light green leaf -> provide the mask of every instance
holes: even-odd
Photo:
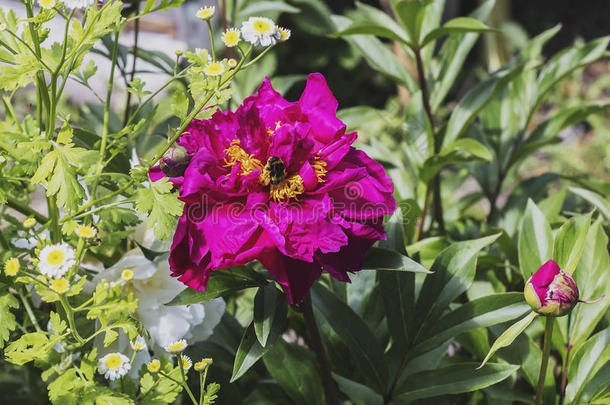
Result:
[[[178,196],[177,192],[172,191],[173,185],[166,177],[154,182],[149,182],[150,188],[139,188],[135,205],[138,212],[148,214],[147,225],[149,228],[153,228],[155,235],[158,239],[164,239],[170,236],[175,228],[176,218],[182,214],[183,207],[184,203],[177,198]]]
[[[408,45],[407,39],[398,35],[398,34],[386,27],[372,23],[366,23],[356,22],[345,29],[329,35],[332,38],[337,38],[356,35],[372,35],[397,41]]]
[[[405,29],[407,33],[410,44],[411,42],[414,46],[419,45],[423,22],[425,18],[427,6],[433,1],[429,0],[412,0],[406,1],[396,0],[392,0],[390,4],[394,7],[394,12],[400,22]]]
[[[605,330],[601,331],[589,338],[585,344],[578,349],[575,353],[568,372],[568,383],[566,390],[565,403],[570,404],[579,403],[579,398],[588,381],[595,375],[600,368],[610,360],[610,328],[606,328]]]
[[[279,12],[288,13],[299,13],[299,8],[289,5],[282,1],[258,1],[250,4],[244,8],[239,11],[239,17],[238,21],[254,15],[264,15],[267,13],[273,12],[274,14]]]
[[[10,310],[11,308],[15,309],[19,307],[19,302],[13,295],[6,291],[0,297],[0,349],[4,347],[4,343],[8,341],[10,336],[10,332],[14,330],[17,326],[15,317]]]
[[[569,190],[573,193],[579,196],[597,208],[607,220],[610,220],[610,200],[595,192],[582,188],[570,187]]]
[[[485,368],[475,371],[476,363],[461,363],[445,367],[419,373],[416,378],[409,379],[406,384],[393,399],[392,403],[398,405],[410,403],[418,399],[429,398],[444,395],[456,394],[475,391],[497,383],[507,378],[513,374],[519,369],[519,365],[503,364],[488,364]]]
[[[489,352],[481,364],[478,368],[482,368],[497,350],[510,345],[515,339],[518,336],[523,332],[538,315],[532,311],[525,317],[512,325],[504,332],[498,337],[491,347]]]
[[[454,34],[476,33],[493,32],[499,32],[496,30],[492,29],[482,22],[474,18],[468,17],[459,17],[448,21],[441,27],[433,30],[425,36],[421,43],[421,47],[425,46],[429,43],[443,36]]]
[[[548,260],[552,257],[553,241],[553,237],[550,226],[542,213],[532,200],[528,200],[527,207],[521,224],[518,241],[518,252],[520,268],[525,281],[544,264]]]
[[[420,182],[427,183],[444,167],[451,164],[470,161],[478,159],[490,162],[493,158],[488,149],[482,143],[470,138],[466,138],[457,140],[443,150],[437,155],[433,155],[426,160],[420,171]]]
[[[57,334],[62,334],[67,327],[67,325],[65,321],[61,319],[61,318],[58,313],[52,311],[50,314],[50,326],[51,330]]]
[[[567,222],[561,226],[556,236],[553,251],[553,258],[558,263],[559,267],[570,274],[572,274],[576,268],[583,250],[586,236],[590,225],[592,213],[584,215],[580,215],[573,217]]]

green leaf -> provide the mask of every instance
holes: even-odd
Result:
[[[479,33],[468,33],[460,35],[452,35],[445,40],[441,49],[438,54],[440,59],[438,70],[435,74],[436,80],[432,83],[431,98],[431,104],[433,111],[437,110],[449,92],[462,69],[465,60],[480,35]],[[480,21],[486,21],[495,3],[493,0],[487,0],[469,16]]]
[[[50,325],[51,330],[57,334],[62,334],[67,327],[67,325],[65,321],[61,319],[61,317],[57,313],[52,311],[50,314],[50,322],[49,327]]]
[[[481,364],[478,368],[482,368],[497,350],[510,345],[515,339],[518,336],[523,332],[536,317],[538,315],[532,311],[525,317],[512,325],[504,332],[498,337],[491,347],[489,352]]]
[[[409,343],[414,334],[414,331],[410,332],[409,329],[412,322],[414,311],[415,283],[415,276],[413,273],[391,272],[379,272],[378,278],[386,316],[389,331],[393,339],[393,347],[402,352],[406,351]]]
[[[417,350],[422,351],[426,351],[438,346],[456,336],[462,333],[478,328],[487,327],[512,320],[523,315],[531,310],[528,304],[524,301],[523,294],[519,292],[513,292],[509,293],[502,293],[489,295],[469,302],[461,306],[445,315],[424,334],[421,340],[420,346]]]
[[[256,336],[253,324],[252,322],[246,329],[243,335],[236,354],[235,357],[232,374],[230,382],[232,383],[238,379],[244,374],[273,346],[269,344],[265,347],[261,346]]]
[[[427,183],[444,167],[451,164],[470,161],[478,159],[491,162],[493,158],[488,149],[482,143],[470,138],[458,139],[438,154],[430,157],[425,161],[420,171],[420,182]]]
[[[387,27],[372,23],[366,23],[356,22],[345,29],[329,35],[332,38],[337,38],[355,35],[372,35],[397,41],[405,44],[409,44],[406,38],[402,37]]]
[[[487,79],[478,84],[463,97],[453,111],[449,119],[442,144],[443,149],[450,145],[462,135],[478,114],[493,97],[499,91],[504,88],[516,75],[522,71],[523,63],[517,63],[512,66],[508,66],[495,72]]]
[[[245,266],[241,266],[227,269],[220,269],[212,271],[204,292],[189,288],[184,290],[169,303],[166,305],[189,305],[212,300],[231,292],[248,288],[261,287],[266,285],[267,283],[263,276],[250,268]]]
[[[336,381],[339,388],[355,405],[383,405],[383,397],[367,386],[341,376],[333,373],[333,377]]]
[[[345,343],[351,354],[355,364],[359,370],[375,388],[379,392],[384,392],[387,381],[387,369],[384,359],[383,350],[373,333],[359,316],[348,306],[319,283],[315,283],[312,289],[312,301],[314,306],[324,317],[337,334]]]
[[[538,79],[538,88],[537,97],[534,99],[531,111],[534,112],[543,100],[547,92],[551,89],[560,81],[576,69],[587,65],[604,56],[608,47],[610,40],[608,36],[591,41],[583,46],[574,46],[566,49],[557,54],[546,63],[540,73]]]
[[[579,196],[597,208],[598,208],[602,215],[608,220],[610,220],[610,201],[606,198],[599,194],[589,190],[581,188],[571,187],[568,189],[573,193]]]
[[[532,200],[528,200],[526,210],[521,224],[518,241],[518,252],[520,268],[525,281],[544,264],[548,260],[552,257],[553,241],[553,237],[550,226],[542,213]]]
[[[289,13],[299,13],[299,8],[289,5],[282,1],[261,1],[250,4],[239,11],[239,16],[238,21],[243,19],[244,20],[248,17],[254,15],[263,15],[271,12],[276,13],[280,12]]]
[[[606,298],[591,304],[578,304],[573,310],[569,319],[570,323],[570,342],[576,350],[588,337],[596,327],[600,319],[607,314],[610,304],[610,270],[610,255],[607,248],[608,238],[604,231],[601,218],[592,224],[587,235],[581,257],[573,276],[579,288],[581,299],[586,300],[594,300],[605,294]]]
[[[289,344],[280,339],[265,356],[263,360],[267,369],[271,375],[275,379],[291,398],[295,404],[322,404],[326,403],[321,379],[312,353],[301,346],[294,344]]]
[[[492,29],[482,22],[474,18],[468,17],[459,17],[448,21],[441,27],[433,30],[425,36],[421,43],[421,47],[425,46],[429,43],[445,35],[471,33],[498,32],[500,31]]]
[[[507,378],[513,374],[519,369],[519,365],[503,364],[489,364],[483,369],[475,371],[476,363],[462,363],[419,373],[416,378],[409,379],[407,383],[393,399],[392,403],[399,405],[410,403],[418,399],[429,398],[444,395],[456,394],[475,391],[497,383]]]
[[[500,234],[497,234],[478,239],[454,243],[440,253],[430,269],[435,273],[427,276],[424,281],[416,304],[415,315],[416,327],[421,327],[425,322],[431,325],[435,323],[453,300],[468,289],[473,281],[475,274],[477,259],[480,250],[488,246],[499,238]]]
[[[285,328],[287,320],[288,305],[284,295],[275,285],[270,283],[263,287],[259,288],[254,300],[254,311],[253,318],[255,333],[260,344],[265,347],[269,341],[272,345],[277,336],[282,334]]]
[[[370,36],[358,35],[343,38],[357,49],[371,67],[392,79],[397,83],[405,86],[408,90],[413,91],[417,90],[417,85],[404,66],[388,48],[386,45],[376,38]],[[342,16],[331,16],[338,30],[345,29],[352,24],[351,20]]]
[[[155,236],[159,239],[164,239],[170,236],[175,229],[176,218],[182,214],[183,207],[184,203],[177,199],[179,193],[172,191],[173,185],[166,177],[154,182],[149,182],[150,188],[139,188],[135,205],[138,212],[148,214],[147,225],[149,228],[153,228]]]
[[[606,328],[605,330],[601,331],[594,335],[582,346],[575,353],[568,372],[568,383],[566,390],[565,403],[570,404],[579,403],[578,399],[586,385],[602,366],[610,360],[610,328]]]
[[[14,315],[10,311],[11,308],[15,309],[19,307],[19,303],[17,299],[11,294],[9,292],[5,292],[4,295],[0,296],[0,349],[4,347],[4,343],[8,341],[10,336],[10,332],[14,330],[17,326],[16,320]]]
[[[406,30],[410,43],[416,46],[421,42],[419,41],[421,34],[423,22],[425,18],[426,10],[427,6],[431,3],[431,0],[410,0],[406,1],[396,0],[392,0],[390,4],[394,7],[394,12],[399,21]]]
[[[580,215],[573,217],[567,222],[561,226],[556,236],[553,251],[553,258],[558,263],[559,267],[570,274],[572,274],[576,268],[580,259],[584,246],[585,239],[590,225],[592,213],[584,215]]]
[[[370,248],[365,257],[362,268],[366,269],[386,271],[391,271],[427,273],[432,273],[420,264],[410,258],[395,251],[388,249],[376,247]]]

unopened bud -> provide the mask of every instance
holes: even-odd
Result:
[[[169,177],[178,177],[183,176],[186,169],[190,161],[191,157],[182,147],[178,146],[172,146],[164,155],[160,160],[160,167],[164,174]]]
[[[567,273],[560,269],[557,263],[553,260],[549,260],[544,264],[530,277],[525,286],[524,295],[527,302],[535,312],[545,316],[554,316],[554,317],[566,315],[576,304],[579,300],[579,290],[573,278]]]

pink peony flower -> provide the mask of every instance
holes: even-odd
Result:
[[[356,132],[345,133],[346,126],[336,116],[337,103],[321,74],[311,74],[301,98],[296,102],[288,102],[265,80],[256,93],[246,99],[236,112],[217,112],[208,120],[193,120],[177,143],[192,157],[182,177],[171,179],[180,190],[180,199],[186,203],[174,237],[169,261],[173,275],[192,288],[204,290],[212,270],[242,265],[258,259],[282,286],[291,304],[303,299],[311,286],[324,270],[340,281],[349,282],[348,272],[355,272],[361,269],[365,253],[377,240],[385,239],[382,217],[394,211],[393,185],[381,165],[351,146],[357,136]],[[150,171],[154,181],[164,175],[156,168]]]
[[[573,278],[567,273],[560,269],[557,263],[553,260],[549,260],[534,273],[526,283],[524,292],[525,298],[534,311],[540,314],[548,316],[562,316],[568,313],[571,309],[579,301],[579,290]]]

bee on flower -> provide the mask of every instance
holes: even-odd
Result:
[[[165,350],[171,354],[177,354],[183,352],[187,347],[188,346],[185,339],[181,339],[168,344],[165,348]]]
[[[273,20],[265,17],[250,17],[248,20],[242,23],[241,34],[245,41],[255,46],[268,46],[275,45],[277,41],[281,38],[281,34]]]
[[[5,262],[4,271],[7,276],[14,277],[19,272],[20,268],[20,264],[18,259],[16,258],[10,258]]]
[[[49,245],[43,248],[40,253],[38,266],[40,273],[52,278],[61,278],[75,263],[75,256],[74,249],[66,243],[62,243],[54,245]]]
[[[99,359],[98,364],[98,371],[103,374],[106,379],[113,381],[127,374],[131,367],[129,359],[121,353],[110,353]]]
[[[196,16],[198,18],[202,20],[203,21],[207,21],[211,20],[215,13],[215,7],[213,6],[208,6],[201,8],[197,11]]]
[[[229,29],[225,31],[222,35],[222,39],[225,46],[231,48],[231,47],[235,47],[240,41],[241,37],[239,29],[235,28],[229,28]]]

